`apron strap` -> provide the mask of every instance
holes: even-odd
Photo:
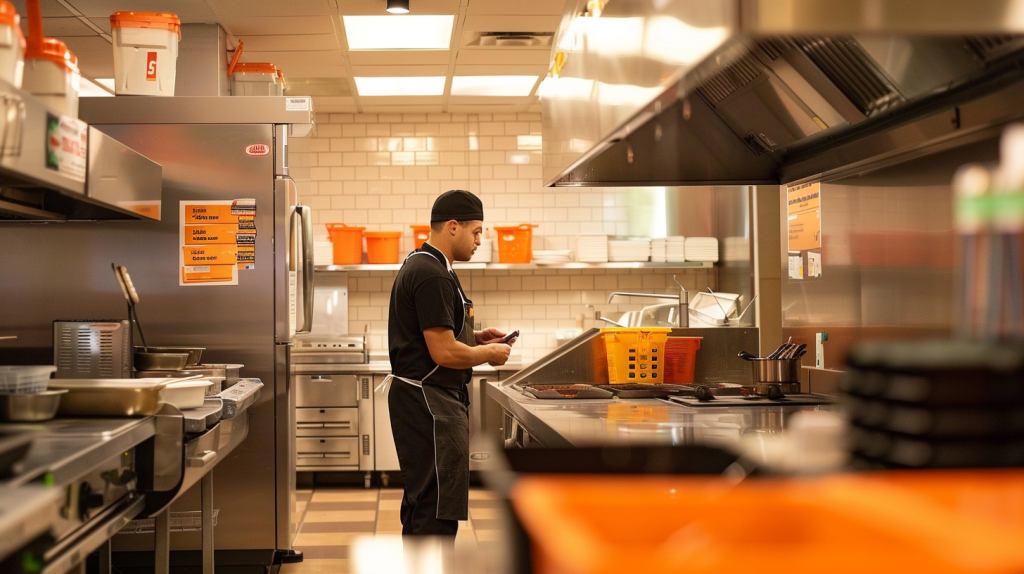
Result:
[[[387,375],[380,385],[375,388],[374,392],[380,391],[386,394],[392,380],[396,379],[411,385],[422,388],[423,382],[433,374],[440,367],[436,365],[423,379],[417,381],[397,376],[393,374]]]

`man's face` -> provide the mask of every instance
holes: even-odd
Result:
[[[452,256],[455,261],[469,261],[480,244],[480,240],[483,230],[482,221],[471,221],[464,225],[458,224],[452,244]]]

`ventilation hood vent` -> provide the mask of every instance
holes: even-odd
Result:
[[[545,180],[552,186],[685,185],[778,183],[812,175],[807,169],[825,170],[842,167],[841,163],[925,145],[978,130],[989,130],[1024,116],[1024,109],[999,94],[1014,93],[1024,82],[1024,37],[997,17],[985,22],[976,6],[952,2],[926,8],[929,13],[950,13],[939,22],[919,21],[897,19],[905,3],[920,4],[919,0],[874,1],[886,8],[858,23],[848,12],[835,22],[800,16],[814,2],[794,0],[785,26],[757,14],[761,2],[741,2],[716,12],[693,1],[669,2],[659,12],[644,12],[643,3],[609,3],[601,17],[567,17],[557,35],[553,70],[543,84]],[[940,113],[947,127],[935,131],[907,130],[903,139],[876,137]],[[963,116],[962,109],[983,100],[988,107],[981,116]],[[987,33],[951,34],[960,21],[964,28]],[[874,147],[850,153],[869,140]],[[895,20],[878,22],[877,14],[885,14]],[[809,161],[812,156],[832,157],[829,161]]]

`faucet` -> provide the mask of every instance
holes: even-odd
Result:
[[[611,293],[608,298],[607,303],[611,303],[616,296],[670,299],[676,298],[678,302],[678,306],[677,310],[678,314],[678,328],[689,327],[688,312],[688,292],[678,281],[675,275],[673,275],[673,280],[680,289],[679,293],[675,295],[667,294],[651,294],[645,293],[615,292]]]

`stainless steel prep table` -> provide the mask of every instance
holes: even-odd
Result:
[[[620,399],[556,400],[534,399],[500,383],[488,383],[487,395],[498,403],[512,418],[506,418],[505,435],[507,446],[529,446],[533,444],[549,447],[576,447],[634,443],[654,444],[727,446],[737,442],[743,434],[751,432],[777,433],[783,430],[792,414],[806,410],[834,410],[835,405],[801,406],[783,406],[773,405],[734,407],[689,407],[655,399],[624,400]]]

